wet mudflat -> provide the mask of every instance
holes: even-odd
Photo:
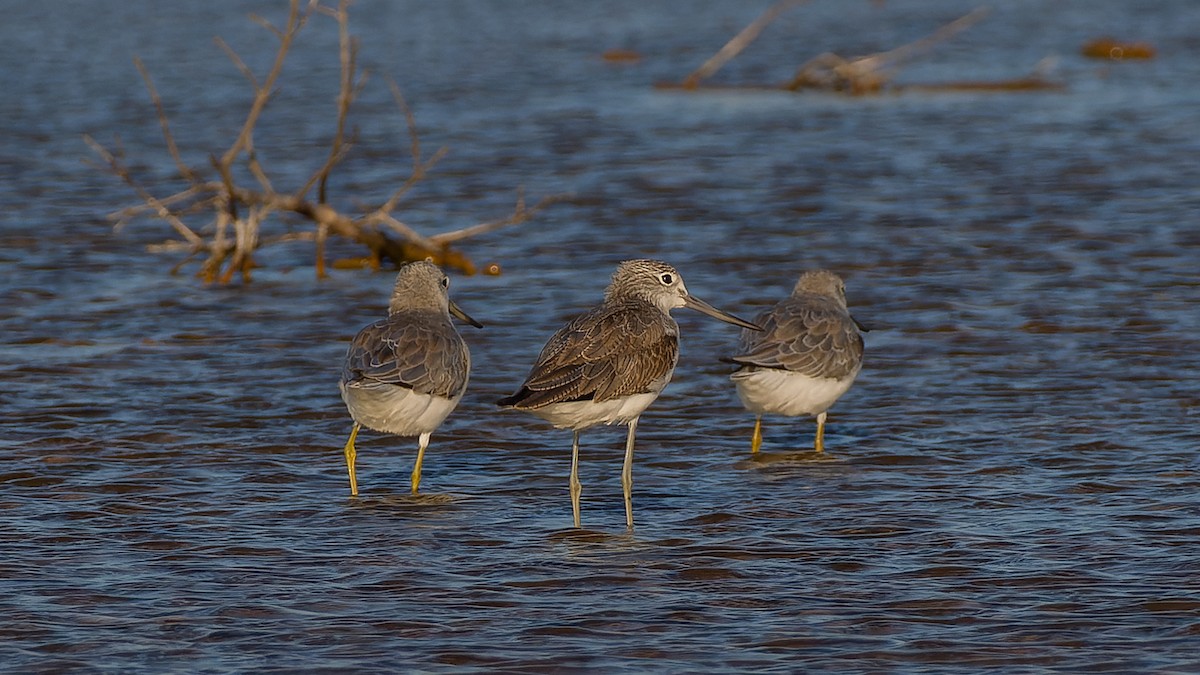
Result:
[[[453,278],[453,297],[487,329],[463,329],[475,359],[470,391],[430,445],[419,499],[406,494],[416,442],[365,433],[359,439],[360,499],[350,500],[340,450],[350,426],[335,385],[348,338],[385,311],[392,275],[345,271],[316,282],[307,244],[265,250],[252,286],[207,287],[143,248],[170,235],[153,222],[112,233],[103,216],[131,201],[122,184],[84,165],[81,134],[120,135],[148,177],[172,171],[130,56],[139,53],[154,72],[183,146],[202,153],[236,131],[248,91],[210,38],[219,34],[259,66],[273,47],[244,14],[283,12],[260,3],[229,1],[186,7],[66,2],[15,8],[2,29],[7,96],[0,104],[0,485],[0,659],[10,670],[250,670],[943,671],[981,668],[1187,672],[1200,668],[1200,385],[1198,97],[1194,4],[1012,3],[904,72],[912,81],[1010,76],[1056,54],[1066,92],[914,94],[863,99],[742,92],[694,94],[654,91],[652,82],[684,76],[756,13],[727,4],[620,3],[586,10],[550,3],[356,5],[353,22],[369,66],[397,77],[429,145],[452,150],[404,213],[409,224],[432,231],[489,219],[510,209],[514,188],[575,195],[516,230],[492,233],[465,246],[477,260],[500,262],[504,275]],[[751,426],[718,359],[734,347],[737,329],[679,310],[683,351],[674,382],[642,419],[634,474],[635,532],[625,533],[619,476],[624,431],[597,428],[582,437],[583,532],[572,531],[567,486],[570,434],[492,405],[518,384],[551,331],[597,299],[617,261],[642,255],[671,261],[697,296],[745,317],[786,294],[802,268],[825,265],[845,277],[851,310],[870,327],[863,375],[830,414],[826,457],[811,455],[812,423],[768,417],[762,457],[748,456]],[[818,2],[782,18],[721,77],[785,80],[794,64],[825,49],[869,53],[918,37],[972,7],[947,0],[913,8]],[[301,180],[321,161],[336,88],[335,33],[314,24],[297,48],[260,146],[274,153],[280,181]],[[386,195],[407,159],[403,122],[384,90],[366,98],[356,123],[370,147],[339,189]],[[1100,34],[1128,32],[1159,47],[1159,59],[1139,64],[1083,60],[1077,46]],[[636,49],[643,61],[616,66],[599,58],[607,48]]]

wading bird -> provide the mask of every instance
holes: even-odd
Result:
[[[848,311],[843,281],[834,273],[824,270],[812,270],[802,274],[789,297],[755,318],[763,331],[742,331],[738,354],[729,359],[742,367],[731,375],[743,405],[756,416],[751,446],[751,453],[758,453],[762,440],[761,422],[764,412],[789,416],[816,415],[817,427],[814,444],[815,452],[824,452],[824,426],[828,409],[848,390],[861,369],[864,347],[859,325]]]
[[[633,450],[638,418],[669,383],[677,362],[679,327],[668,312],[677,307],[687,307],[729,323],[756,331],[759,327],[715,308],[689,293],[677,271],[665,262],[643,259],[622,262],[613,274],[602,303],[566,324],[550,338],[518,392],[499,401],[499,405],[530,412],[557,427],[573,429],[572,459],[569,485],[575,527],[580,527],[580,504],[581,486],[578,478],[579,432],[599,424],[628,424],[622,479],[627,526],[633,528],[631,493]]]
[[[357,435],[361,426],[384,433],[418,437],[418,452],[411,478],[411,493],[418,493],[423,459],[431,435],[454,409],[466,390],[470,368],[470,356],[467,346],[451,322],[450,314],[478,328],[483,326],[463,312],[448,296],[449,278],[429,260],[406,264],[398,273],[389,304],[388,317],[364,327],[353,339],[344,362],[340,384],[341,395],[354,422],[350,436],[344,448],[352,495],[358,495],[355,467]]]

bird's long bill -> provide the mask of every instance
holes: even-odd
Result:
[[[469,324],[477,328],[483,328],[483,325],[468,315],[451,299],[449,302],[449,310],[452,315]]]
[[[762,327],[727,313],[714,307],[694,296],[689,294],[684,299],[684,306],[725,322],[758,331],[763,331]]]

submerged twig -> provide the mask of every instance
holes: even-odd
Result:
[[[808,0],[779,0],[772,5],[757,18],[731,39],[715,54],[683,80],[682,87],[686,89],[694,89],[701,80],[711,76],[753,42],[770,23],[789,10],[802,4]]]

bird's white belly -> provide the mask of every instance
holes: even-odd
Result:
[[[393,385],[349,386],[342,384],[341,389],[342,397],[353,419],[358,423],[372,430],[403,436],[414,436],[433,432],[455,408],[461,398],[461,394],[453,398],[418,393],[410,389]]]
[[[600,424],[627,424],[641,415],[658,396],[659,392],[630,395],[626,397],[601,402],[587,401],[576,401],[557,403],[534,409],[528,409],[529,412],[549,422],[557,428],[568,428],[580,430]]]
[[[857,372],[841,379],[827,378],[816,378],[793,372],[777,369],[763,368],[751,369],[745,368],[731,375],[742,403],[749,411],[757,414],[768,413],[780,414],[788,416],[817,415],[824,412],[850,388]]]

